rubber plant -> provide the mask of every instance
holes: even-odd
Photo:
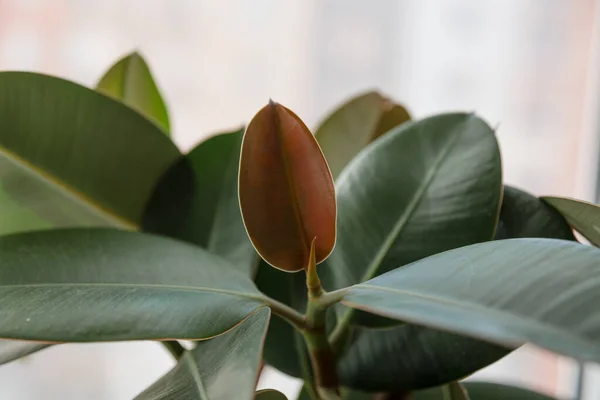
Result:
[[[360,95],[338,108],[312,134],[297,114],[272,100],[253,117],[246,128],[212,136],[184,155],[171,141],[168,111],[148,66],[138,53],[122,58],[92,89],[42,73],[0,72],[0,321],[0,362],[5,363],[52,345],[70,342],[152,340],[163,345],[178,361],[173,369],[138,395],[137,399],[285,399],[277,390],[255,390],[264,363],[304,381],[299,399],[436,399],[549,399],[544,395],[515,387],[472,381],[467,377],[528,342],[582,361],[600,361],[600,312],[597,306],[600,290],[600,207],[575,199],[539,197],[503,184],[500,153],[494,131],[476,114],[450,113],[413,121],[406,109],[374,91]],[[572,228],[587,238],[590,244],[577,243]]]

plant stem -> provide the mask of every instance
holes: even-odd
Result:
[[[315,253],[315,242],[314,239],[311,245],[309,261],[306,271],[306,282],[308,294],[308,301],[306,313],[306,327],[302,332],[309,354],[312,366],[316,393],[324,400],[330,400],[340,399],[339,384],[336,367],[336,358],[328,340],[326,330],[326,312],[327,308],[322,306],[320,299],[325,295],[316,270]]]
[[[318,307],[317,302],[313,299],[309,299],[307,314],[308,327],[302,331],[303,336],[308,349],[314,376],[316,391],[323,399],[332,398],[339,394],[339,383],[336,368],[336,359],[333,351],[327,338],[325,322],[325,315],[326,309]]]
[[[180,359],[184,352],[186,351],[184,347],[177,341],[161,341],[162,345],[166,348],[176,361]]]
[[[300,313],[289,306],[274,299],[269,297],[265,297],[266,304],[270,307],[273,312],[279,316],[287,321],[298,330],[302,330],[306,328],[307,324],[306,317]]]

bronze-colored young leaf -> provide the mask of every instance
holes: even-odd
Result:
[[[257,113],[248,126],[243,139],[239,175],[239,194],[241,211],[248,235],[260,255],[270,264],[280,269],[291,272],[302,270],[308,263],[311,240],[316,237],[316,262],[321,262],[330,254],[334,247],[336,235],[336,203],[333,182],[328,166],[316,140],[302,121],[293,112],[281,105],[272,101]]]
[[[169,136],[170,126],[168,112],[166,106],[149,68],[142,56],[138,53],[134,52],[122,58],[110,68],[100,80],[97,85],[97,90],[105,94],[120,100],[146,117],[154,122]]]
[[[315,135],[329,164],[333,177],[337,178],[342,170],[365,146],[391,129],[409,120],[411,116],[404,107],[395,104],[377,92],[368,92],[352,99],[335,110],[317,129]]]

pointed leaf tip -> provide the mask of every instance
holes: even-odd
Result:
[[[329,256],[334,247],[336,235],[336,208],[335,191],[330,171],[318,144],[312,134],[298,116],[284,106],[271,101],[259,111],[249,124],[243,139],[239,175],[239,189],[240,205],[247,232],[258,253],[270,264],[282,270],[294,272],[307,268],[310,255],[310,244],[313,238],[318,237],[315,243],[315,258],[317,264]]]

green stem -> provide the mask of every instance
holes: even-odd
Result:
[[[186,351],[184,347],[177,341],[162,341],[161,344],[166,348],[176,361],[180,359],[184,352]]]
[[[274,299],[269,297],[265,297],[266,304],[270,307],[273,312],[290,323],[294,328],[298,330],[302,330],[306,328],[307,324],[306,317],[291,307]]]
[[[331,346],[327,338],[325,320],[326,308],[321,308],[318,303],[318,298],[309,298],[306,317],[308,326],[302,333],[309,352],[310,359],[312,364],[316,390],[320,397],[324,399],[332,399],[339,398],[339,383],[336,368],[336,358]]]

